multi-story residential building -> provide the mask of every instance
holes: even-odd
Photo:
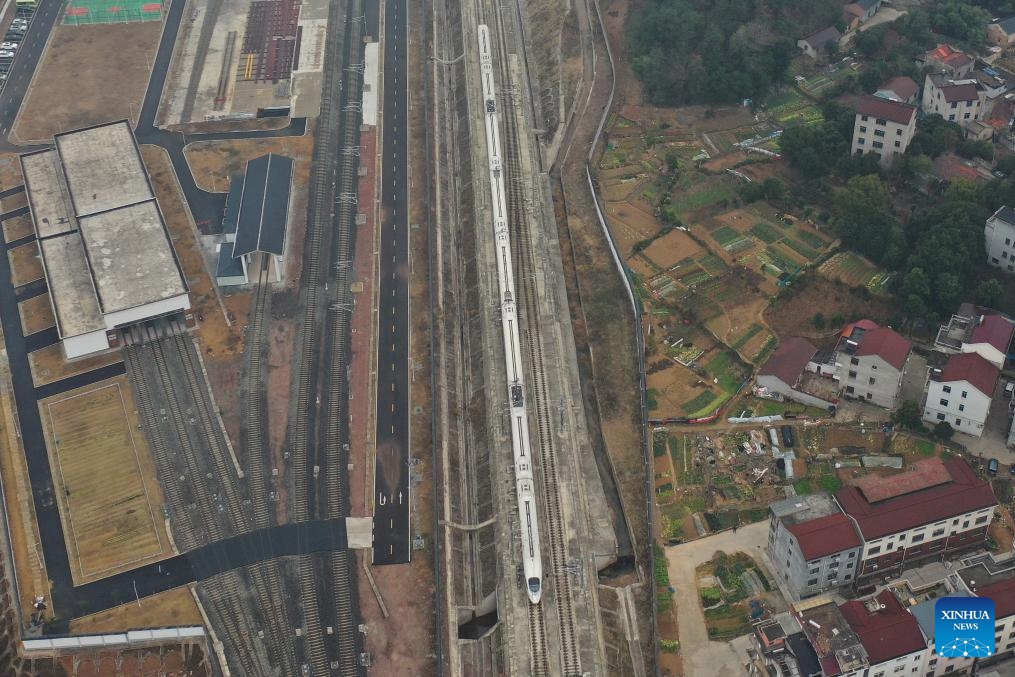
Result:
[[[935,607],[936,599],[929,599],[913,606],[908,610],[915,617],[926,640],[927,650],[926,661],[922,670],[918,673],[924,677],[939,677],[947,674],[952,677],[965,677],[971,673],[974,663],[974,658],[952,657],[944,657],[936,654],[936,628]],[[949,596],[956,597],[972,596],[962,588],[949,592]]]
[[[838,370],[838,377],[846,397],[865,401],[889,409],[894,409],[912,346],[910,342],[891,329],[882,327],[868,319],[847,326],[843,331],[837,346],[835,359]]]
[[[849,626],[858,637],[867,655],[868,666],[865,673],[869,677],[911,676],[924,667],[928,655],[927,643],[917,620],[899,601],[891,591],[886,590],[867,600],[854,600],[841,605],[839,609]]]
[[[947,422],[954,430],[981,438],[1000,372],[996,365],[986,360],[977,352],[969,352],[950,356],[943,369],[931,368],[925,387],[926,396],[922,419],[931,423]]]
[[[934,458],[918,462],[914,470],[891,476],[868,475],[840,489],[835,496],[842,509],[853,521],[863,541],[861,560],[855,584],[872,578],[887,576],[927,559],[954,555],[985,545],[987,529],[997,502],[989,484],[977,476],[964,459],[957,457],[944,461]]]
[[[843,24],[847,26],[847,31],[856,28],[870,19],[876,14],[881,4],[881,0],[857,0],[843,6],[842,17]]]
[[[791,497],[769,505],[770,521],[769,539],[767,547],[769,558],[776,566],[784,588],[797,598],[805,598],[826,590],[851,583],[856,573],[862,543],[850,520],[827,494],[818,493],[810,495]]]
[[[988,262],[994,266],[1010,272],[1015,272],[1015,210],[1007,206],[1001,206],[992,216],[987,219],[985,227],[985,245]]]
[[[864,675],[869,664],[867,652],[860,640],[834,601],[824,598],[818,598],[791,605],[791,612],[816,654],[824,676],[860,677]]]
[[[980,118],[985,93],[976,79],[956,79],[945,74],[931,73],[926,76],[922,100],[922,109],[926,115],[939,114],[946,120],[961,124],[965,121],[974,121]]]
[[[945,74],[952,78],[961,78],[971,74],[976,61],[970,56],[948,44],[939,44],[933,49],[925,53],[917,62],[919,66],[928,68],[932,72]]]
[[[907,104],[865,94],[860,100],[857,107],[852,140],[851,153],[877,153],[883,163],[889,163],[896,156],[905,153],[915,133],[916,107]]]
[[[826,495],[820,493],[776,502],[770,508],[770,528],[767,548],[770,560],[777,566],[782,585],[793,595],[803,598],[846,584],[858,585],[874,577],[886,575],[927,559],[960,553],[983,546],[993,510],[997,503],[989,484],[977,477],[965,460],[956,457],[945,462],[935,458],[918,462],[913,470],[886,477],[870,475],[857,480],[836,492],[834,506]]]
[[[940,327],[934,345],[936,349],[948,354],[969,353],[976,353],[999,369],[1003,370],[1015,330],[1015,324],[1004,316],[979,312],[972,304],[963,303],[956,314],[951,317],[949,323]]]

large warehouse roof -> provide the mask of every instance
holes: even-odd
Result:
[[[107,328],[124,320],[121,314],[107,327],[105,315],[185,295],[188,289],[128,122],[122,121],[58,135],[55,149],[23,155],[21,159],[31,211],[61,338],[73,337]]]
[[[154,198],[140,154],[127,121],[112,123],[56,135],[55,142],[66,177],[75,214],[80,217]]]
[[[184,294],[187,290],[176,264],[174,252],[165,232],[161,214],[155,200],[144,202],[80,218],[80,230],[98,294],[99,303],[105,314]]]
[[[273,153],[248,161],[237,215],[236,236],[232,254],[234,258],[257,251],[281,256],[284,251],[289,202],[293,175],[294,161],[290,158]]]

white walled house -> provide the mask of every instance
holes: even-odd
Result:
[[[943,369],[932,369],[928,377],[924,407],[923,420],[933,424],[947,421],[956,431],[978,437],[982,436],[984,425],[987,418],[999,374],[999,369],[974,351],[951,356]]]
[[[905,153],[915,133],[916,125],[916,108],[911,105],[874,96],[864,95],[858,104],[855,118],[851,149],[851,154],[866,153],[877,153],[883,163],[890,163],[895,156]]]
[[[965,121],[980,120],[983,102],[986,97],[982,88],[975,79],[955,79],[943,74],[932,73],[926,76],[922,100],[922,109],[926,115],[939,114],[946,120],[961,124]]]
[[[836,349],[835,361],[838,369],[838,377],[846,397],[857,399],[889,409],[894,409],[911,350],[911,343],[892,329],[880,326],[870,321],[861,321],[847,326],[843,331]]]
[[[985,230],[985,245],[988,262],[992,265],[1008,272],[1015,272],[1015,210],[1007,206],[1002,206],[986,221]]]

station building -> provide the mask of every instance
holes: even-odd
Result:
[[[53,148],[25,154],[20,158],[30,210],[58,331],[67,360],[110,349],[119,344],[121,329],[152,319],[179,314],[191,325],[189,289],[130,125],[124,120],[55,135]]]

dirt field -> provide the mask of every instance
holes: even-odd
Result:
[[[657,239],[643,252],[645,256],[658,266],[662,270],[668,270],[686,258],[693,258],[699,256],[703,251],[702,247],[685,232],[678,230],[674,230],[669,233]]]
[[[855,288],[866,288],[874,293],[881,293],[891,278],[891,274],[879,268],[864,258],[852,252],[840,252],[823,263],[818,270],[821,274],[830,279],[838,281]]]
[[[32,141],[49,141],[55,133],[125,118],[135,120],[149,78],[150,62],[154,56],[162,26],[161,22],[71,26],[56,26],[16,122],[12,136],[26,143]],[[73,99],[73,105],[58,105]]]
[[[121,377],[62,394],[40,402],[56,495],[64,527],[73,578],[78,585],[172,554],[161,509],[163,501],[145,438],[137,432],[139,425],[128,380]]]
[[[841,283],[829,280],[819,275],[809,275],[798,280],[781,294],[777,300],[765,313],[766,321],[780,337],[801,336],[819,340],[835,335],[841,327],[836,325],[864,318],[869,318],[880,324],[887,325],[890,319],[898,312],[894,304],[880,298],[864,294]],[[814,315],[819,312],[830,322],[826,328],[817,328],[813,323]],[[831,321],[841,319],[842,323]]]
[[[57,343],[32,352],[29,356],[30,365],[35,385],[39,386],[58,381],[68,377],[87,372],[95,369],[122,361],[119,351],[114,350],[79,359],[69,362],[65,360],[62,345]]]
[[[145,145],[140,148],[166,221],[173,238],[173,244],[191,288],[190,293],[193,311],[198,322],[198,334],[207,356],[230,359],[242,355],[243,333],[250,302],[250,294],[231,294],[220,299],[210,277],[208,265],[200,247],[191,217],[182,200],[175,174],[164,150],[158,147]]]
[[[301,137],[289,137],[242,139],[227,141],[197,142],[188,144],[185,152],[196,181],[203,190],[227,193],[231,175],[243,172],[247,161],[268,153],[282,154],[293,158],[296,162],[294,181],[294,192],[306,192],[313,145],[312,127],[308,127],[307,133]],[[294,208],[293,215],[298,213]]]
[[[0,155],[0,191],[11,189],[23,184],[23,179],[20,164],[19,155],[15,153],[5,153]]]
[[[3,220],[3,231],[5,242],[10,243],[33,234],[34,231],[30,215],[26,213],[22,215]]]
[[[17,287],[42,278],[44,273],[38,246],[34,241],[7,251],[11,267],[12,284]]]
[[[0,213],[7,213],[27,206],[27,196],[25,192],[21,191],[1,200],[0,201]]]
[[[55,320],[50,301],[50,297],[48,293],[28,299],[19,304],[19,311],[24,334],[29,335],[46,329],[55,325]]]
[[[120,632],[132,629],[156,627],[200,625],[204,622],[188,585],[186,586],[141,599],[140,605],[135,602],[112,608],[93,615],[81,617],[70,621],[71,634],[105,633]]]

